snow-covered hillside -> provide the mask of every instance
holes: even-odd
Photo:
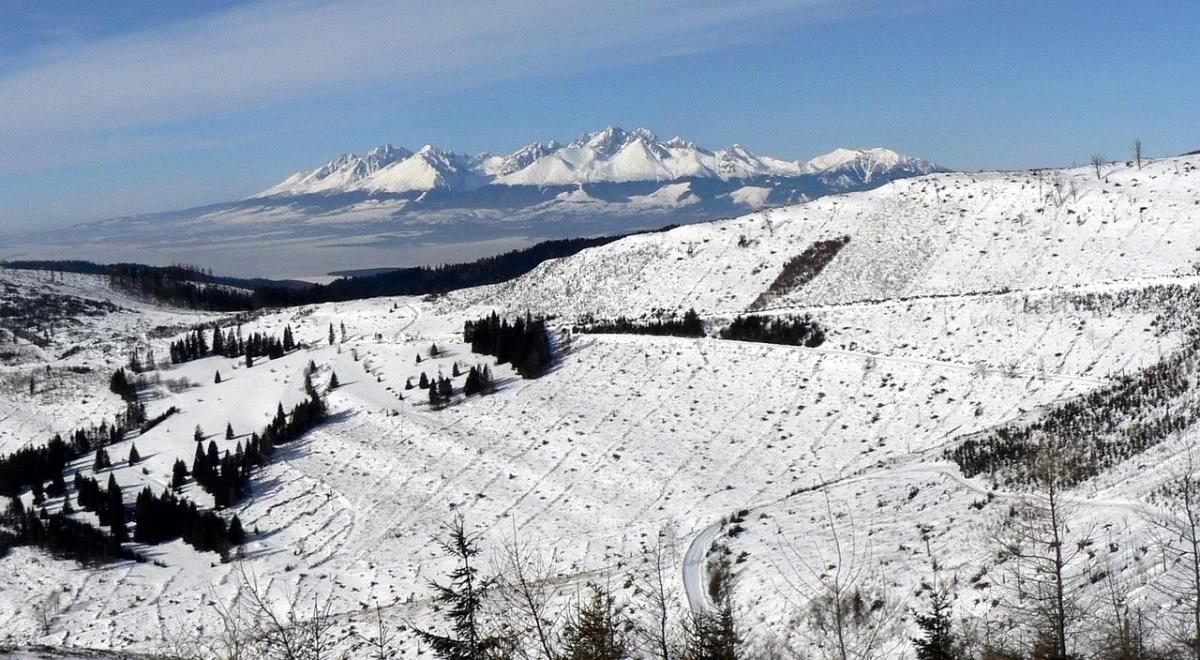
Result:
[[[224,563],[181,542],[136,548],[152,560],[85,569],[22,547],[0,561],[0,621],[12,642],[143,650],[163,649],[181,632],[218,624],[220,603],[232,602],[241,573],[251,573],[280,602],[333,602],[341,634],[363,627],[377,605],[392,622],[432,623],[428,579],[444,576],[451,562],[430,540],[458,512],[492,553],[514,534],[554,562],[555,587],[567,598],[590,579],[610,583],[635,617],[644,615],[644,549],[666,538],[676,611],[704,604],[703,571],[711,546],[723,544],[736,559],[737,609],[756,644],[785,643],[803,656],[815,651],[805,568],[828,563],[836,534],[860,548],[869,587],[886,602],[918,605],[922,581],[954,584],[956,616],[993,620],[1004,589],[994,553],[985,544],[1018,493],[985,475],[968,478],[942,453],[975,433],[1025,419],[1138,372],[1186,345],[1200,231],[1200,158],[1184,156],[1135,167],[1105,166],[1100,181],[1088,170],[931,175],[742,217],[625,239],[547,264],[511,282],[428,299],[387,298],[264,312],[241,320],[242,332],[280,333],[289,325],[303,348],[247,368],[240,359],[209,357],[153,371],[142,396],[152,416],[174,405],[179,411],[155,428],[108,448],[115,460],[136,443],[143,462],[109,469],[129,502],[145,484],[161,490],[176,458],[191,459],[198,424],[224,452],[303,396],[304,367],[312,361],[322,387],[336,371],[341,386],[326,395],[332,417],[255,474],[251,496],[233,508],[250,534],[241,561]],[[0,424],[6,451],[112,414],[120,401],[106,389],[108,376],[135,345],[163,356],[185,327],[214,317],[163,309],[109,290],[100,279],[72,275],[51,283],[46,275],[0,270],[0,283],[23,297],[44,289],[113,305],[75,322],[53,323],[43,348],[21,341],[6,365]],[[1168,605],[1145,585],[1162,570],[1145,551],[1148,498],[1184,460],[1198,430],[1189,427],[1070,490],[1081,519],[1105,529],[1096,554],[1148,611],[1169,615]],[[529,381],[495,365],[500,390],[435,411],[407,380],[492,361],[462,341],[463,322],[493,312],[555,316],[557,361],[547,375]],[[828,330],[825,344],[811,348],[698,338],[556,333],[581,318],[644,317],[691,308],[715,330],[751,308],[772,315],[809,314]],[[879,657],[910,657],[913,618],[906,608],[893,619]],[[43,601],[58,592],[47,633],[27,603]],[[24,385],[49,367],[54,388],[30,398]],[[182,492],[204,507],[213,504],[209,494],[188,483]],[[809,248],[821,240],[838,244],[818,261]],[[788,263],[796,276],[773,288]],[[416,644],[403,634],[396,643],[413,653]],[[70,468],[91,475],[87,457]]]
[[[849,236],[849,241],[813,280],[799,289],[769,293],[756,307],[769,309],[1083,285],[1192,274],[1199,233],[1200,159],[1186,157],[1159,161],[1139,169],[1122,165],[1106,167],[1102,181],[1089,169],[937,174],[892,182],[874,190],[822,198],[808,203],[750,214],[737,219],[678,228],[668,232],[636,236],[565,259],[544,264],[537,271],[511,282],[456,294],[450,303],[490,305],[512,310],[603,316],[646,314],[654,310],[696,310],[706,314],[729,315],[748,309],[770,287],[785,263],[819,240]]]

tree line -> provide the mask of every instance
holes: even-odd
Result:
[[[672,315],[665,318],[658,318],[643,320],[634,320],[621,316],[613,320],[595,320],[590,318],[582,320],[573,328],[573,332],[604,334],[640,334],[660,336],[694,337],[696,338],[705,336],[704,326],[699,316],[694,309],[690,309],[677,319]]]
[[[212,327],[211,344],[204,326],[196,328],[186,334],[183,339],[172,342],[170,346],[170,358],[172,364],[180,364],[214,355],[232,358],[245,357],[247,366],[253,366],[253,358],[265,357],[272,360],[277,359],[295,350],[298,346],[294,339],[290,325],[286,325],[281,338],[257,332],[243,338],[240,326],[223,332],[219,326]]]
[[[824,343],[826,336],[824,328],[807,314],[801,317],[791,316],[778,316],[747,315],[735,317],[729,325],[721,330],[719,336],[723,339],[811,347],[817,347]]]

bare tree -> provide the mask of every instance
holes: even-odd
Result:
[[[1120,566],[1111,560],[1104,573],[1103,583],[1106,612],[1100,613],[1102,635],[1099,640],[1098,657],[1104,660],[1141,660],[1151,657],[1146,642],[1144,618],[1140,609],[1135,607],[1130,601],[1131,585],[1121,578]]]
[[[1055,452],[1047,451],[1046,456],[1034,469],[1035,491],[1022,496],[1012,507],[996,538],[1000,551],[1000,560],[1010,571],[1012,596],[1007,604],[1013,613],[1016,625],[1028,636],[1023,642],[1027,654],[1059,660],[1068,658],[1081,618],[1089,610],[1083,591],[1091,582],[1094,554],[1091,528],[1073,529],[1075,509],[1063,496],[1063,468],[1054,461]]]
[[[51,633],[53,621],[58,614],[61,608],[61,592],[56,589],[49,592],[46,597],[38,601],[32,606],[33,612],[38,624],[40,630],[43,636],[49,635]]]
[[[395,632],[384,617],[382,607],[375,606],[375,628],[371,635],[358,634],[359,639],[370,649],[369,660],[389,660],[397,655],[393,647],[395,640]]]
[[[1154,582],[1154,587],[1161,593],[1185,608],[1187,622],[1166,622],[1169,633],[1178,641],[1186,645],[1192,658],[1200,660],[1200,473],[1194,460],[1193,451],[1189,449],[1185,466],[1161,489],[1163,508],[1151,513],[1149,521],[1155,531],[1156,543],[1163,557],[1163,572]]]
[[[1090,156],[1090,162],[1094,169],[1097,179],[1101,179],[1101,168],[1105,162],[1105,157],[1101,154],[1097,153]]]
[[[791,571],[783,576],[793,591],[803,599],[803,610],[814,634],[814,641],[821,656],[833,660],[861,660],[892,656],[897,649],[888,647],[903,642],[897,639],[897,624],[902,608],[879,587],[870,546],[861,540],[850,512],[835,513],[829,494],[824,492],[828,538],[812,547],[832,549],[832,555],[819,554],[815,562],[805,557],[781,534],[787,551],[783,553]]]
[[[643,579],[642,590],[647,601],[646,608],[652,619],[644,626],[646,641],[646,655],[662,660],[671,660],[674,656],[675,636],[672,631],[675,618],[673,614],[673,606],[676,601],[675,592],[672,588],[675,565],[670,544],[667,541],[667,533],[665,529],[656,536],[655,544],[643,551],[644,564],[648,567],[648,572]]]
[[[526,644],[519,641],[516,645],[516,652],[523,657],[540,657],[546,660],[558,660],[559,654],[556,649],[559,643],[557,632],[559,617],[550,604],[552,594],[551,581],[557,560],[556,553],[546,558],[534,552],[529,545],[518,539],[515,529],[513,535],[504,545],[496,572],[498,579],[498,596],[504,607],[506,626],[522,640],[532,638],[536,651],[531,653]]]
[[[279,605],[254,575],[239,565],[235,574],[236,589],[232,599],[227,600],[213,592],[208,596],[218,623],[215,629],[178,629],[164,634],[172,656],[184,659],[259,660],[333,660],[347,656],[334,654],[343,639],[337,635],[332,599],[313,598],[311,611],[302,609],[300,599],[286,596]]]
[[[1142,166],[1142,142],[1139,138],[1134,141],[1134,152],[1136,163],[1139,170]]]

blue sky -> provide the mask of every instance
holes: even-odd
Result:
[[[0,0],[0,231],[37,229],[120,214],[165,210],[242,197],[346,151],[360,151],[384,142],[415,148],[427,142],[458,151],[509,151],[533,140],[566,139],[610,125],[651,127],[664,137],[678,134],[713,148],[738,142],[756,151],[788,158],[808,158],[838,146],[887,146],[961,170],[1081,164],[1094,152],[1124,158],[1138,136],[1152,155],[1200,149],[1200,2],[1189,1],[997,1],[761,0],[751,3],[683,1],[412,3],[395,0],[237,2],[232,0],[93,2]]]

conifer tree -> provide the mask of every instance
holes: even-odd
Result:
[[[210,467],[210,468],[215,470],[220,464],[220,456],[219,451],[214,441],[210,440],[206,454],[206,462]]]
[[[177,490],[183,486],[189,473],[186,466],[181,459],[177,459],[173,466],[172,482],[171,483],[172,488]]]
[[[202,442],[205,436],[201,427],[198,423],[194,430],[194,442]]]
[[[225,438],[228,440],[235,438],[231,423],[227,423],[227,427],[225,433]]]
[[[221,374],[220,373],[218,369],[215,374],[214,380],[214,384],[221,384],[222,380]]]
[[[422,372],[420,376],[418,381],[418,385],[421,389],[425,389],[429,388],[430,384],[429,380],[425,372]]]
[[[921,637],[912,639],[918,660],[957,660],[962,657],[956,650],[955,640],[952,631],[951,604],[946,593],[939,590],[932,593],[930,611],[916,615],[916,623],[923,633]]]
[[[131,448],[129,453],[128,460],[129,465],[134,465],[138,463],[141,459],[140,455],[137,450],[136,444],[131,444]]]
[[[244,544],[245,540],[245,534],[239,517],[235,514],[231,519],[228,530],[228,539],[231,544],[237,546]]]
[[[432,343],[429,352],[430,357],[435,358],[439,355],[439,351],[436,343]]]
[[[632,622],[623,616],[611,592],[594,584],[590,586],[588,597],[576,606],[566,623],[563,634],[564,660],[623,660],[629,657],[632,644],[626,633],[632,627]]]
[[[126,514],[120,489],[114,476],[110,474],[107,489],[107,501],[106,505],[108,522],[114,539],[118,542],[126,541],[128,537]]]
[[[335,345],[336,341],[333,323],[330,322],[328,332],[328,340],[330,345]]]
[[[479,554],[478,537],[467,532],[463,518],[459,517],[447,525],[448,539],[437,541],[445,551],[457,560],[457,565],[449,575],[449,583],[445,585],[431,581],[430,585],[434,590],[433,600],[445,614],[449,630],[444,634],[415,628],[416,635],[430,647],[436,656],[445,660],[483,660],[491,655],[500,647],[501,638],[487,634],[482,619],[483,600],[494,581],[480,577],[476,562]]]
[[[331,376],[329,385],[329,389],[334,390],[332,389],[337,389],[340,385],[336,372],[333,372]]]
[[[203,486],[208,481],[209,471],[209,466],[208,461],[201,444],[197,442],[191,472],[197,482]]]
[[[245,367],[249,368],[253,367],[253,355],[248,349],[245,353]]]
[[[111,463],[105,448],[98,448],[95,454],[95,458],[93,466],[93,471],[98,472],[111,466]]]

